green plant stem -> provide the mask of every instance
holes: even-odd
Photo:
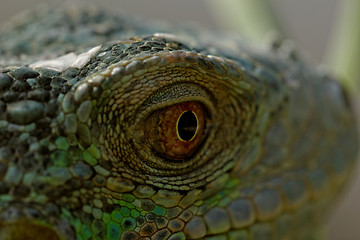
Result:
[[[272,31],[276,32],[277,34],[281,33],[280,29],[268,3],[263,0],[205,0],[204,2],[208,5],[210,9],[217,21],[225,31],[230,31],[236,33],[238,33],[252,41],[258,42],[262,40]]]
[[[325,61],[330,69],[344,82],[345,87],[355,94],[360,92],[360,26],[359,28],[360,20],[360,0],[345,0],[338,3],[342,3],[341,10],[338,15],[334,30],[325,55]]]

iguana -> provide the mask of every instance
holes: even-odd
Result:
[[[167,239],[171,240],[192,239],[312,239],[350,175],[354,167],[358,146],[354,117],[345,91],[332,77],[307,62],[285,42],[265,46],[256,46],[243,40],[189,27],[172,27],[89,6],[46,8],[28,12],[8,23],[0,34],[0,239],[12,240],[27,239]]]

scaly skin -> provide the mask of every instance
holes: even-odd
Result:
[[[236,40],[215,37],[213,33],[162,27],[101,10],[56,8],[29,13],[4,29],[0,35],[0,47],[2,72],[0,76],[0,239],[262,239],[309,239],[321,224],[354,167],[358,144],[353,116],[345,94],[337,82],[308,65],[284,45],[279,47],[255,48]],[[180,113],[190,109],[197,129],[186,141],[182,135],[185,131],[180,125]],[[58,57],[72,51],[76,52],[67,55],[67,61]],[[155,34],[160,31],[174,34]]]

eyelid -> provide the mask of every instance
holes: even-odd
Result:
[[[195,84],[188,82],[183,82],[164,87],[155,92],[149,97],[145,101],[142,105],[142,107],[137,111],[137,115],[141,117],[137,119],[137,123],[147,117],[153,112],[163,108],[183,102],[196,101],[201,102],[205,106],[210,118],[215,112],[214,104],[216,104],[215,100],[209,92],[203,88]]]

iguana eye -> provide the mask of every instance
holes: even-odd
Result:
[[[200,144],[203,137],[205,125],[205,112],[202,105],[197,102],[191,101],[178,104],[161,109],[152,114],[147,121],[146,128],[146,136],[150,144],[157,153],[159,153],[165,157],[175,160],[183,160],[183,159],[191,156],[196,150]]]
[[[215,135],[218,130],[219,122],[215,109],[217,102],[213,97],[208,89],[200,85],[186,82],[172,84],[167,84],[153,92],[146,98],[134,112],[135,118],[130,122],[129,126],[124,129],[132,150],[137,157],[128,163],[129,168],[144,172],[153,178],[156,176],[169,176],[169,177],[192,173],[194,170],[207,163],[210,159],[208,145],[212,143]],[[162,181],[157,178],[156,181]]]

